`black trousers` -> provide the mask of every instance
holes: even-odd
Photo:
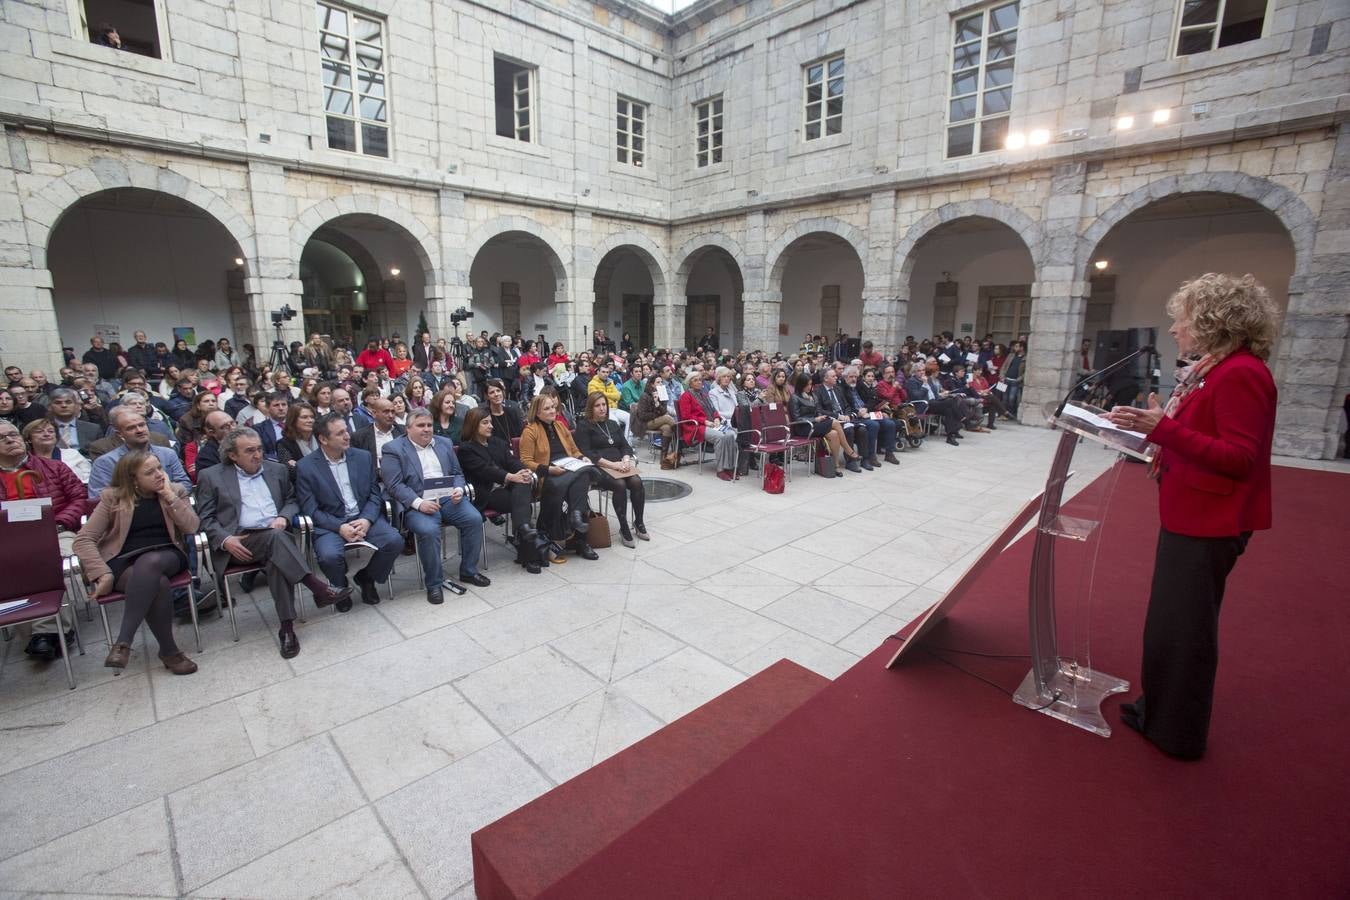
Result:
[[[1246,547],[1251,532],[1228,538],[1189,537],[1160,529],[1151,592],[1144,631],[1142,676],[1143,734],[1167,753],[1192,759],[1203,755],[1206,746],[1218,660],[1218,619],[1227,576]]]
[[[517,533],[530,524],[530,519],[533,484],[510,482],[505,484],[495,486],[483,501],[482,508],[491,508],[499,512],[509,513],[511,517],[511,527]]]
[[[567,534],[569,529],[563,518],[564,503],[568,512],[574,509],[589,511],[588,494],[596,469],[592,466],[575,471],[546,476],[543,482],[538,525],[549,537],[561,541]]]

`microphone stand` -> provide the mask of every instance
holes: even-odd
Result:
[[[1142,355],[1155,353],[1155,348],[1150,345],[1146,345],[1119,360],[1089,374],[1075,384],[1059,403],[1055,411],[1055,418],[1058,419],[1072,396],[1082,387],[1105,375],[1118,370]]]

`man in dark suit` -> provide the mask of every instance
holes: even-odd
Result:
[[[404,522],[417,539],[417,547],[424,574],[428,603],[443,603],[442,526],[454,525],[459,533],[460,567],[459,580],[481,587],[489,586],[490,580],[477,572],[482,542],[483,516],[468,499],[464,490],[466,482],[450,439],[434,435],[432,419],[428,410],[421,408],[409,412],[407,434],[391,442],[385,449],[380,466],[386,491],[405,510]],[[452,477],[452,492],[448,497],[425,498],[425,479]]]
[[[416,366],[424,372],[428,371],[435,354],[435,346],[432,342],[429,333],[424,331],[419,334],[415,341],[412,352],[413,359]]]
[[[228,464],[213,466],[200,474],[196,491],[196,506],[201,526],[208,536],[215,572],[223,574],[231,563],[264,565],[280,625],[279,637],[281,657],[290,659],[298,654],[300,647],[293,626],[295,611],[294,585],[304,583],[313,593],[319,608],[336,603],[351,608],[350,589],[335,589],[312,574],[287,529],[299,510],[287,467],[264,458],[259,435],[249,427],[230,428],[221,442],[221,451]]]
[[[332,585],[347,586],[345,544],[363,540],[375,546],[375,551],[369,563],[354,576],[361,589],[363,602],[374,605],[380,601],[375,584],[386,582],[404,543],[402,537],[382,516],[383,506],[373,455],[350,445],[350,435],[340,417],[331,412],[319,418],[313,430],[322,452],[309,454],[296,465],[296,486],[301,512],[312,519],[315,527],[314,544],[319,566]]]
[[[277,445],[284,436],[284,424],[292,397],[287,390],[278,390],[269,395],[267,403],[268,419],[252,426],[260,436],[265,456],[272,461],[277,459]]]
[[[88,456],[88,448],[102,436],[102,430],[97,424],[80,419],[80,402],[76,392],[68,388],[56,388],[51,392],[47,408],[48,416],[56,429],[58,446],[64,449],[75,449]]]
[[[351,392],[345,388],[339,387],[333,389],[330,401],[331,412],[337,413],[347,427],[350,433],[354,433],[361,426],[357,424],[353,409],[353,402]]]
[[[366,407],[373,420],[371,424],[360,428],[352,435],[351,445],[372,455],[377,466],[380,464],[383,451],[390,442],[407,434],[405,427],[396,423],[394,406],[391,401],[377,396],[367,399]]]
[[[866,440],[859,435],[866,435],[866,430],[859,431],[852,419],[851,411],[838,384],[838,376],[834,367],[830,365],[821,372],[821,382],[813,391],[820,411],[841,422],[847,439],[859,453],[859,457],[850,459],[845,463],[845,468],[854,472],[860,473],[864,465],[870,470],[874,468],[867,459]]]

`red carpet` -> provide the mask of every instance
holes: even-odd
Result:
[[[920,651],[895,670],[882,668],[895,643],[888,642],[754,742],[543,893],[548,898],[839,898],[1068,896],[1073,897],[1347,896],[1350,892],[1350,611],[1344,579],[1350,476],[1280,468],[1275,469],[1275,530],[1257,534],[1230,579],[1221,624],[1222,655],[1208,757],[1194,764],[1170,760],[1117,721],[1121,694],[1105,703],[1115,733],[1106,740],[1014,705],[1007,695],[936,658],[947,659],[1014,691],[1029,663]],[[1156,492],[1140,466],[1126,466],[1104,526],[1094,623],[1094,665],[1138,684],[1140,638],[1157,527]],[[928,647],[1026,653],[1025,592],[1031,541],[1029,535],[1007,551],[927,641]]]

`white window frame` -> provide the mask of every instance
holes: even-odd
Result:
[[[722,94],[716,94],[694,104],[695,122],[695,146],[696,168],[701,169],[719,165],[725,161],[724,129],[725,117],[725,102]],[[699,142],[706,139],[706,145],[701,150]]]
[[[650,105],[619,93],[616,97],[615,107],[616,161],[619,165],[626,165],[641,169],[645,168],[650,146]],[[634,129],[634,123],[640,123],[640,127]],[[635,142],[641,146],[635,147]]]
[[[324,122],[324,146],[331,151],[358,155],[374,159],[391,159],[393,154],[393,136],[390,94],[391,90],[387,25],[384,19],[329,0],[315,0],[312,10],[316,17],[315,28],[319,41],[317,52],[319,59],[321,108]],[[345,66],[348,71],[347,87],[332,88],[350,94],[352,101],[352,112],[348,114],[329,111],[327,97],[330,87],[324,78],[325,62]],[[380,69],[373,69],[360,64],[357,46],[370,42],[358,41],[353,33],[352,25],[356,19],[377,25],[379,30]],[[330,117],[348,121],[354,125],[355,150],[331,146],[328,139],[328,121]],[[345,14],[348,20],[347,35],[327,31],[318,25],[317,12],[322,7]],[[364,131],[365,126],[384,129],[386,153],[382,154],[367,152]],[[326,35],[345,41],[346,47],[346,60],[331,59],[324,54],[323,42]],[[383,97],[361,91],[361,72],[371,73],[382,79]],[[361,103],[364,98],[383,102],[384,120],[362,116]]]
[[[1178,0],[1175,10],[1171,49],[1172,58],[1185,58],[1220,49],[1218,45],[1222,24],[1229,0],[1218,0],[1215,19],[1205,23],[1189,25],[1183,25],[1186,0]],[[1181,39],[1184,34],[1202,31],[1212,29],[1210,45],[1206,50],[1198,50],[1192,53],[1182,54],[1180,50]],[[1267,35],[1270,19],[1270,0],[1265,0],[1262,16],[1262,28],[1261,33],[1256,40]],[[1238,46],[1236,43],[1228,46]]]
[[[804,143],[839,136],[844,132],[845,99],[847,92],[847,68],[845,54],[841,52],[808,63],[802,67],[802,136]],[[811,86],[816,83],[811,80],[811,72],[818,67],[821,73],[820,81],[821,95],[818,100],[811,99]],[[828,110],[828,102],[833,99],[839,99],[839,112],[832,114]],[[829,120],[838,120],[838,130],[834,132],[829,131]],[[829,87],[836,82],[840,85],[837,95],[830,95]],[[837,76],[830,74],[831,67],[836,63],[840,64],[841,68]],[[819,117],[813,120],[809,117],[813,107],[818,108]],[[819,133],[813,136],[808,133],[813,124],[819,128]]]
[[[71,33],[75,40],[96,47],[91,40],[88,17],[85,0],[75,0],[66,4],[71,24]],[[159,61],[172,62],[169,30],[167,26],[167,13],[163,0],[152,0],[160,52]],[[142,55],[141,59],[154,59]]]
[[[990,39],[1020,32],[1021,23],[1020,1],[994,3],[977,10],[969,10],[953,17],[949,34],[949,64],[947,74],[947,97],[944,115],[945,125],[942,134],[944,158],[957,159],[1003,149],[1002,145],[988,150],[980,150],[985,122],[1002,119],[1010,122],[1012,111],[1012,93],[1015,89],[1017,51],[996,60],[997,64],[1011,63],[1012,76],[1006,85],[998,85],[991,90],[1008,89],[1009,93],[1008,109],[989,114],[984,111],[985,95],[992,89],[985,82],[989,60],[988,48]],[[970,153],[957,156],[949,155],[951,130],[968,125],[974,125]],[[991,33],[992,13],[1011,5],[1018,7],[1018,22],[1013,28]],[[957,44],[958,24],[977,15],[982,17],[980,37],[974,41]],[[951,116],[953,100],[974,97],[977,103],[974,117],[953,122]],[[976,66],[956,69],[956,54],[959,47],[967,47],[979,44],[979,60]],[[953,94],[957,72],[971,72],[975,73],[975,89],[973,93]]]
[[[526,144],[538,144],[540,139],[538,115],[539,109],[537,67],[506,55],[495,54],[492,61],[493,105],[493,135],[497,138],[516,141]],[[496,132],[496,64],[500,61],[518,69],[512,75],[512,136],[503,135]],[[521,126],[521,112],[528,115],[528,124]],[[521,97],[523,93],[527,98],[522,106]]]

